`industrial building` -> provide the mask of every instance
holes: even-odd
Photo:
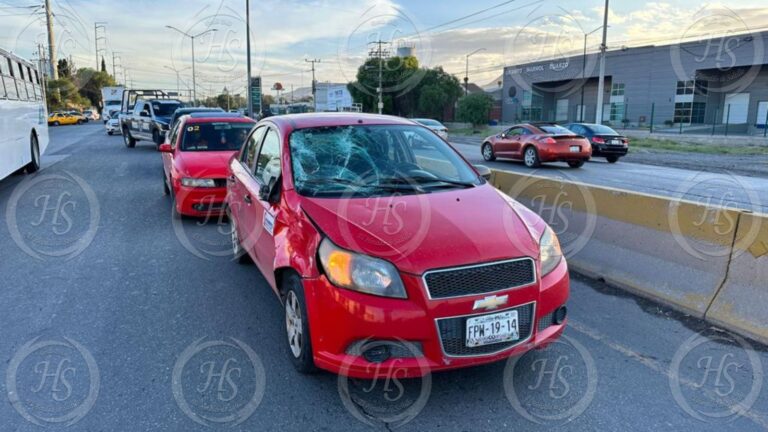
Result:
[[[688,131],[722,129],[726,123],[732,133],[762,134],[765,127],[768,108],[768,32],[728,35],[667,45],[632,47],[606,51],[605,81],[603,103],[603,122],[614,126],[647,127],[652,123],[657,127],[679,128]],[[502,102],[502,121],[509,123],[521,121],[594,122],[596,118],[599,68],[599,54],[575,54],[563,57],[505,67],[503,77]]]

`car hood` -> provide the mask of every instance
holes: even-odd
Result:
[[[228,174],[228,165],[231,158],[237,151],[182,151],[176,154],[174,158],[174,163],[178,171],[184,176],[196,178],[226,178]]]
[[[504,196],[489,184],[472,188],[437,191],[429,194],[347,199],[311,198],[304,197],[301,204],[304,211],[333,242],[343,248],[388,260],[406,273],[419,274],[431,269],[486,262],[525,256],[538,258],[538,239],[544,223],[534,213],[521,211],[522,205]]]

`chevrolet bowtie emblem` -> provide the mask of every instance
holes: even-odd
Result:
[[[480,300],[476,300],[474,303],[473,310],[483,309],[490,310],[495,309],[507,303],[508,299],[508,295],[498,296],[495,295],[486,297]]]

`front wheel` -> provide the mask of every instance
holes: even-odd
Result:
[[[307,374],[315,372],[317,370],[313,360],[312,349],[310,338],[310,332],[303,286],[299,277],[294,274],[289,274],[283,282],[285,295],[284,304],[285,313],[286,335],[288,345],[289,357],[294,366],[300,373]]]
[[[161,137],[159,131],[156,129],[154,129],[152,134],[152,138],[156,145],[159,150],[160,143],[161,144],[162,144]]]
[[[482,153],[484,160],[489,161],[493,161],[497,158],[496,157],[494,153],[492,145],[489,143],[484,143],[482,147]]]
[[[58,121],[54,121],[53,124],[53,126],[59,126],[60,124],[60,122]]]
[[[568,164],[571,168],[579,168],[583,166],[585,162],[583,161],[569,161]]]
[[[613,164],[611,163],[616,163],[619,159],[619,157],[617,156],[607,156],[606,158],[607,162]]]
[[[538,153],[535,147],[530,146],[525,149],[524,154],[524,162],[527,167],[532,168],[536,168],[540,167],[541,163]]]
[[[113,131],[108,131],[107,134],[111,136],[112,134],[113,136]]]
[[[129,131],[127,128],[123,128],[122,132],[125,146],[129,148],[134,148],[136,144],[136,140],[131,136]]]
[[[40,154],[38,138],[35,134],[32,134],[30,140],[30,145],[31,161],[26,165],[25,169],[28,174],[31,174],[38,171],[40,167]]]

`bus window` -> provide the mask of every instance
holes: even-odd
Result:
[[[2,60],[3,59],[7,60],[4,62],[7,67],[3,67],[2,71],[1,71],[3,84],[5,92],[5,96],[7,99],[16,100],[18,99],[18,93],[14,77],[14,73],[11,61],[10,59],[4,57],[0,57],[0,63],[3,63]]]

